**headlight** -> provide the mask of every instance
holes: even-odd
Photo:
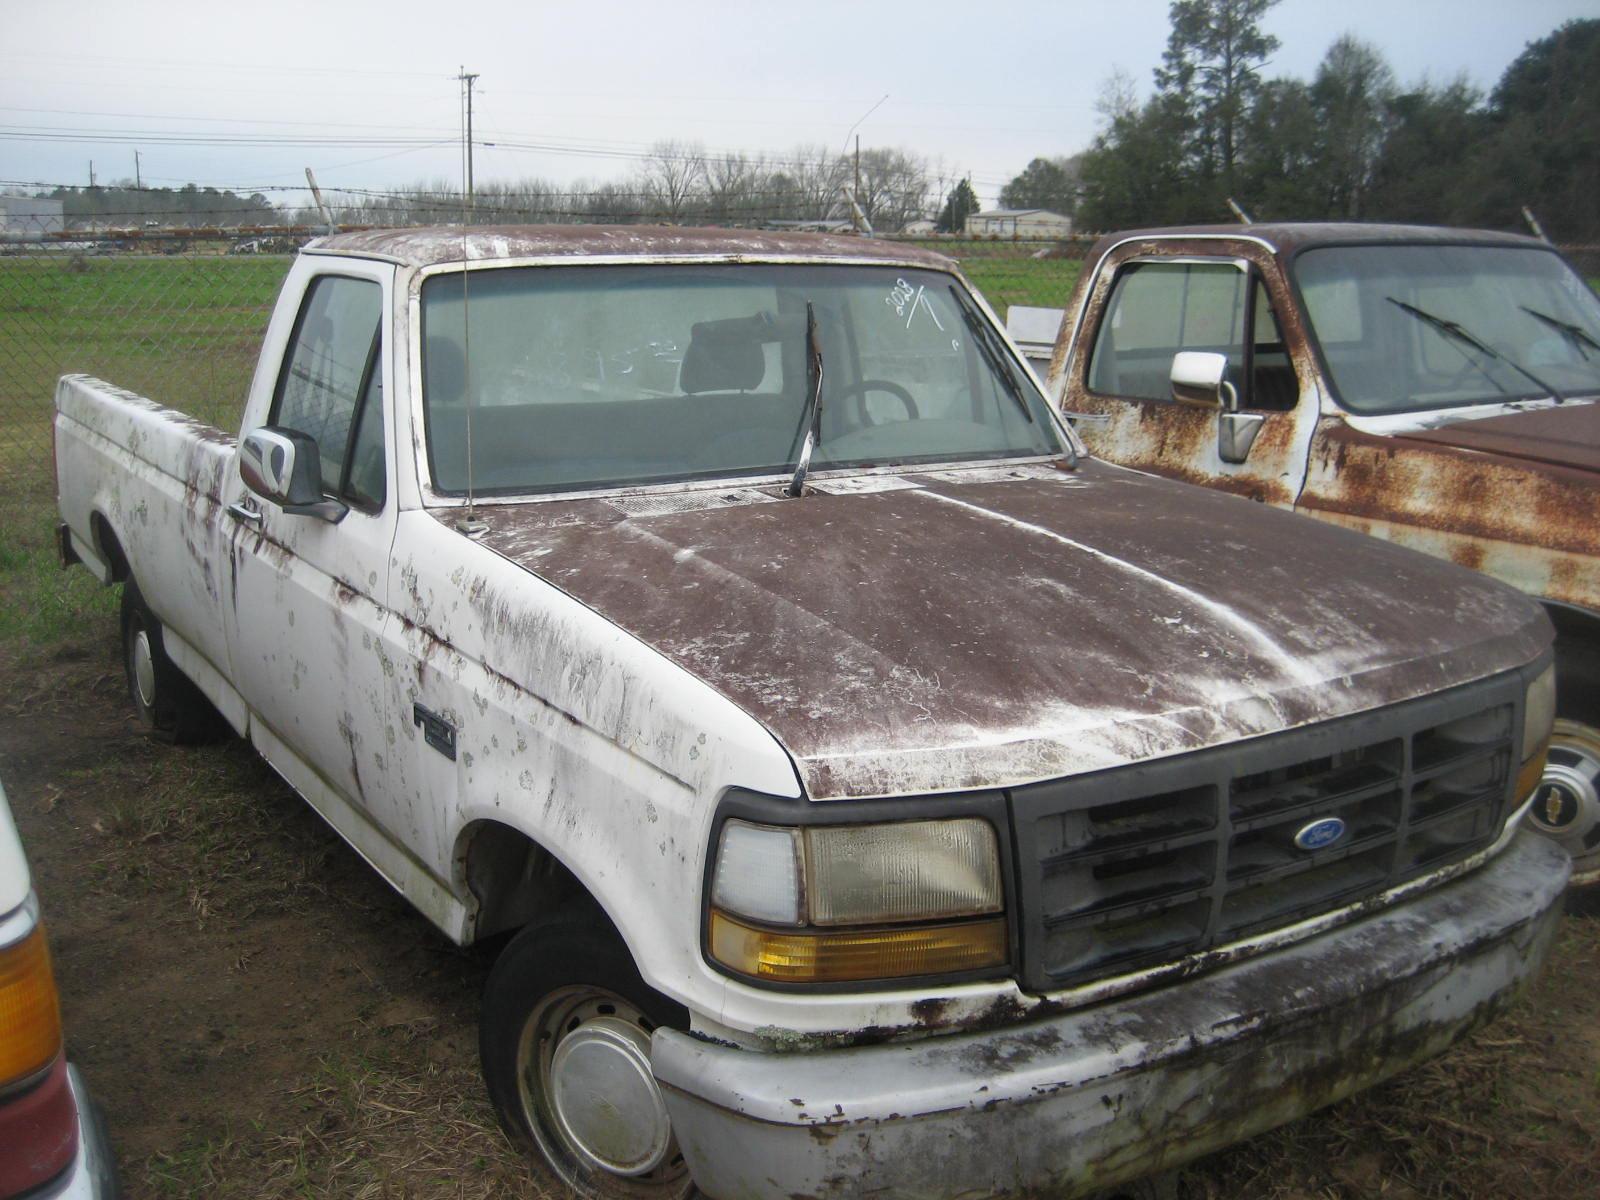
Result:
[[[1522,745],[1522,753],[1525,760],[1544,749],[1551,735],[1555,718],[1556,698],[1556,681],[1555,668],[1552,664],[1530,683],[1526,691]]]
[[[714,869],[708,936],[710,955],[723,966],[748,977],[772,982],[815,983],[959,973],[1005,965],[1009,955],[998,845],[993,827],[980,818],[793,829],[729,820],[723,826]]]
[[[1553,664],[1528,685],[1525,698],[1521,751],[1524,760],[1518,772],[1514,801],[1519,804],[1533,794],[1542,779],[1555,717],[1556,695],[1555,668]]]

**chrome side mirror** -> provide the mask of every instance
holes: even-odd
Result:
[[[348,512],[347,505],[324,496],[320,470],[320,458],[315,439],[302,432],[279,427],[263,427],[250,432],[242,439],[239,454],[240,479],[252,493],[281,507],[286,514],[313,516],[335,524]]]
[[[1184,351],[1174,355],[1170,376],[1173,399],[1181,403],[1218,407],[1218,454],[1223,462],[1237,465],[1245,462],[1264,421],[1263,415],[1239,412],[1237,391],[1226,379],[1228,365],[1226,356],[1217,353]]]
[[[1233,396],[1233,388],[1226,382],[1227,360],[1225,355],[1207,352],[1183,351],[1174,354],[1170,372],[1172,396],[1175,401],[1193,405],[1230,407],[1224,398],[1224,391]]]

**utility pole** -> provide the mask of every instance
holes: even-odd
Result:
[[[469,211],[475,207],[475,196],[473,166],[473,134],[472,130],[473,114],[472,92],[475,80],[479,77],[479,73],[467,73],[462,65],[458,78],[465,86],[465,158],[467,203]]]
[[[137,150],[134,151],[135,158],[136,178],[136,190],[142,190],[142,179],[140,167],[140,152]]]
[[[95,176],[93,160],[89,160],[89,186],[91,189],[95,187]]]
[[[856,133],[855,138],[854,171],[854,194],[859,202],[861,191],[860,160],[860,136]]]

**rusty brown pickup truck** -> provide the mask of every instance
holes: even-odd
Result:
[[[1049,360],[1051,395],[1095,455],[1120,464],[1198,484],[1351,528],[1484,571],[1541,599],[1558,631],[1559,716],[1540,793],[1527,819],[1574,855],[1574,883],[1600,883],[1600,404],[1600,299],[1552,246],[1533,238],[1477,231],[1360,224],[1284,224],[1157,229],[1109,235],[1092,248]],[[1259,565],[1260,587],[1285,587],[1270,563]]]

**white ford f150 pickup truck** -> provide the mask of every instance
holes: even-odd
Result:
[[[1517,829],[1553,724],[1552,627],[1536,603],[1487,577],[1361,536],[1086,458],[980,300],[941,256],[871,241],[709,231],[563,227],[375,232],[329,237],[298,257],[273,315],[238,439],[111,385],[72,375],[58,385],[56,439],[64,556],[123,586],[124,643],[133,700],[154,731],[192,738],[220,713],[390,882],[457,942],[512,932],[485,987],[480,1039],[487,1086],[504,1123],[580,1195],[610,1197],[1078,1195],[1173,1165],[1305,1113],[1436,1052],[1502,1007],[1543,961],[1570,866],[1562,848]]]

